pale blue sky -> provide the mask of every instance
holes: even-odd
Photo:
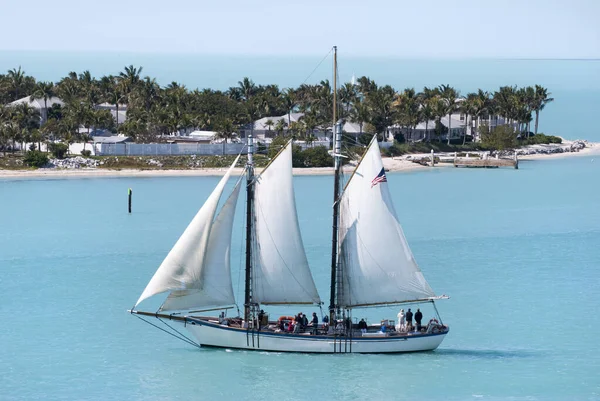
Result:
[[[73,50],[135,52],[162,52],[270,55],[277,54],[325,54],[331,45],[337,44],[346,55],[418,58],[452,58],[475,57],[514,58],[600,58],[600,0],[363,0],[330,1],[324,0],[264,0],[260,1],[226,0],[197,1],[185,0],[107,0],[97,1],[75,0],[0,0],[2,15],[0,26],[0,50]]]

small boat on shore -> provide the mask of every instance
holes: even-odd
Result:
[[[450,329],[442,323],[434,302],[446,296],[436,296],[417,265],[398,221],[390,193],[376,135],[372,140],[354,171],[343,186],[341,163],[342,123],[334,124],[334,153],[335,164],[330,295],[328,312],[324,323],[307,324],[301,317],[283,316],[271,320],[263,308],[271,306],[322,305],[306,256],[298,222],[292,178],[292,141],[288,142],[260,174],[255,174],[253,161],[254,143],[252,136],[248,137],[248,160],[244,171],[219,210],[220,200],[239,158],[235,160],[160,266],[130,312],[141,319],[150,317],[162,320],[173,335],[190,343],[202,346],[265,351],[323,353],[389,353],[433,350],[439,346]],[[243,315],[228,318],[225,313],[236,306],[230,267],[230,250],[235,210],[242,184],[246,191],[246,223],[244,295]],[[415,326],[383,318],[376,325],[353,321],[353,312],[359,309],[415,303],[432,305],[437,316],[426,325],[415,319]],[[162,293],[169,294],[156,313],[136,309],[143,300]],[[196,338],[193,342],[170,323],[180,324]],[[221,311],[217,316],[205,316],[208,311]]]

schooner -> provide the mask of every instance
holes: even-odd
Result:
[[[291,305],[300,304],[320,306],[322,302],[314,282],[305,252],[298,222],[292,176],[292,141],[288,142],[262,172],[256,175],[253,162],[254,140],[252,134],[247,137],[247,161],[244,174],[240,176],[220,208],[219,204],[239,158],[235,160],[161,264],[130,312],[144,320],[148,317],[160,319],[168,329],[156,326],[183,340],[195,345],[250,350],[322,353],[389,353],[433,350],[438,347],[450,329],[441,322],[435,303],[438,298],[426,281],[414,258],[397,217],[389,190],[376,134],[348,180],[343,186],[341,155],[342,132],[341,123],[336,122],[333,129],[335,166],[330,293],[328,323],[290,331],[293,317],[284,316],[272,321],[260,309],[272,305]],[[241,189],[245,187],[246,209],[245,267],[243,315],[229,318],[223,312],[218,316],[204,316],[205,312],[226,310],[236,306],[230,267],[230,251],[235,209]],[[352,310],[359,308],[398,305],[407,303],[432,303],[438,318],[420,327],[406,327],[386,320],[360,328],[352,319]],[[136,309],[141,302],[161,293],[169,293],[157,312],[147,312]],[[334,123],[336,119],[336,50],[334,46]],[[181,325],[196,338],[195,342],[180,331]]]

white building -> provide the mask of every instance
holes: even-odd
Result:
[[[7,105],[10,106],[16,106],[20,104],[26,104],[38,111],[40,115],[40,119],[42,124],[47,120],[47,108],[51,108],[51,107],[56,104],[64,107],[64,102],[60,98],[56,97],[51,97],[45,100],[42,98],[31,100],[29,96],[27,96],[12,102]]]

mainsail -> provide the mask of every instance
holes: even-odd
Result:
[[[215,221],[216,211],[225,186],[240,156],[238,156],[162,263],[137,301],[136,306],[145,299],[162,292],[173,291],[160,310],[187,309],[209,306],[231,305],[235,303],[229,270],[229,250],[233,217],[239,189],[239,182]]]
[[[340,307],[352,307],[397,303],[412,300],[423,299],[436,296],[422,274],[413,256],[397,218],[386,180],[378,143],[375,138],[371,143],[365,155],[349,181],[340,199],[340,236],[341,246],[339,258],[341,265],[341,290],[338,296]]]
[[[291,140],[271,163],[256,179],[254,189],[254,261],[252,279],[252,298],[254,302],[265,304],[287,304],[320,303],[320,299],[310,271],[299,228],[292,179],[292,145]]]

